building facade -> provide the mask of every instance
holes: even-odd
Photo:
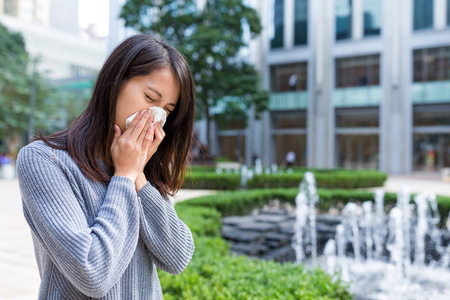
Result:
[[[78,23],[78,0],[64,0],[60,1],[50,0],[0,0],[0,22],[12,31],[21,33],[24,38],[27,51],[31,56],[39,59],[38,70],[53,80],[65,80],[69,78],[73,79],[79,77],[95,77],[103,64],[107,54],[107,40],[85,40],[80,37],[80,31]]]
[[[259,2],[255,7],[259,10],[264,28],[259,40],[261,52],[255,53],[264,79],[264,86],[271,91],[269,110],[257,121],[250,110],[248,126],[214,131],[213,154],[251,163],[254,153],[261,157],[264,165],[285,164],[285,154],[290,151],[296,152],[296,165],[318,168],[378,169],[393,174],[420,172],[437,172],[450,166],[450,0],[274,0]]]

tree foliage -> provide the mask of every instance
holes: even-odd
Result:
[[[268,92],[262,89],[260,77],[254,66],[239,58],[239,51],[248,44],[244,36],[254,37],[261,32],[260,18],[254,9],[245,5],[241,0],[207,0],[205,6],[199,10],[195,1],[191,0],[180,1],[176,0],[127,0],[122,9],[120,17],[125,20],[125,25],[133,28],[141,32],[154,34],[160,36],[178,49],[188,60],[195,78],[197,99],[197,111],[201,117],[205,117],[209,124],[211,108],[215,106],[226,97],[237,97],[247,110],[253,105],[257,113],[266,109],[268,102]],[[233,107],[224,111],[233,112],[234,119],[241,119],[244,114],[240,111],[236,111]],[[230,101],[225,105],[233,105]]]
[[[25,48],[25,43],[23,37],[18,33],[13,33],[0,23],[0,133],[0,139],[6,142],[7,149],[3,149],[14,155],[17,151],[22,141],[28,130],[29,117],[32,112],[34,119],[35,127],[45,129],[49,128],[49,115],[55,115],[55,106],[49,103],[48,95],[52,92],[40,74],[36,72],[32,72],[33,64],[37,63],[35,59],[30,58]],[[36,101],[34,110],[31,109],[29,104],[31,88],[33,79],[36,85]]]

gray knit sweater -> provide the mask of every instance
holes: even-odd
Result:
[[[171,203],[160,194],[149,182],[137,193],[133,181],[125,177],[113,176],[109,184],[103,184],[91,181],[86,178],[68,152],[53,149],[41,141],[35,141],[20,150],[17,161],[17,171],[23,204],[24,215],[31,228],[37,262],[41,278],[39,299],[162,299],[162,292],[155,266],[169,273],[178,274],[184,270],[192,257],[194,246],[192,235],[189,229],[178,217]]]

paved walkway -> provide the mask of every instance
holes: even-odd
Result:
[[[0,300],[22,300],[35,299],[39,288],[39,276],[34,256],[33,248],[30,231],[22,213],[22,207],[19,188],[17,180],[10,180],[0,179],[0,295]],[[390,176],[385,185],[385,190],[396,192],[402,186],[409,186],[411,192],[418,192],[426,190],[434,191],[437,194],[450,196],[450,182],[445,182],[436,177],[425,176]],[[191,190],[181,190],[174,201],[175,202],[211,193],[211,191]]]
[[[450,197],[450,182],[441,180],[441,178],[435,175],[415,175],[391,175],[385,183],[384,186],[384,190],[391,192],[396,192],[403,186],[407,186],[411,193],[419,193],[425,191],[432,191],[437,195]]]

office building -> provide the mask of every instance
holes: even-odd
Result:
[[[232,124],[225,130],[213,131],[213,154],[251,163],[251,157],[255,152],[261,157],[264,165],[283,164],[288,151],[296,152],[296,165],[317,168],[377,169],[392,174],[406,174],[414,172],[437,172],[450,166],[450,0],[274,0],[260,2],[255,6],[260,13],[264,30],[260,37],[261,47],[262,73],[265,87],[271,91],[269,110],[257,121],[250,110],[248,125]]]

